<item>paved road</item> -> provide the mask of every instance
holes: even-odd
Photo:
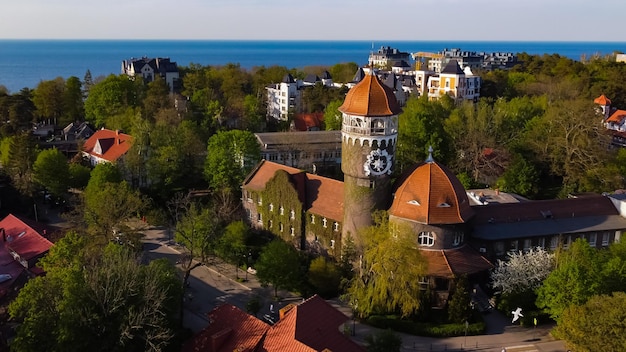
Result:
[[[198,267],[191,272],[190,284],[185,293],[186,306],[184,325],[196,333],[208,325],[206,313],[223,302],[232,304],[244,310],[247,302],[256,295],[263,303],[259,316],[270,314],[270,306],[276,314],[279,308],[291,302],[303,299],[288,292],[281,291],[279,295],[285,298],[278,302],[273,300],[273,289],[261,287],[254,275],[248,274],[249,281],[242,283],[236,281],[235,269],[232,265],[221,263],[216,260],[207,265]],[[466,336],[439,339],[405,334],[400,334],[403,340],[403,351],[472,351],[501,352],[504,348],[508,352],[566,352],[564,342],[553,339],[549,333],[552,327],[546,325],[535,328],[527,328],[511,324],[509,319],[495,311],[485,315],[489,334],[477,336]],[[170,241],[166,230],[158,228],[152,228],[142,231],[145,235],[144,249],[149,259],[167,258],[176,264],[180,256],[179,248]],[[354,327],[355,333],[352,337],[357,343],[364,344],[364,337],[380,330],[357,322],[350,322]],[[342,302],[334,300],[329,302],[348,316],[351,316],[350,308]],[[239,270],[240,277],[246,276]]]

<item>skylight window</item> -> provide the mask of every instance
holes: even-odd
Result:
[[[411,200],[407,202],[410,204],[420,206],[420,203],[416,200]]]

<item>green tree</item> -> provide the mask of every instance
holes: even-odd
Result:
[[[341,282],[341,272],[338,266],[324,257],[318,257],[311,261],[307,277],[309,281],[316,290],[319,295],[327,299],[336,296],[339,290]]]
[[[392,331],[393,330],[388,329],[377,332],[378,333],[373,334],[369,334],[365,336],[365,341],[367,352],[400,352],[402,348],[402,338]]]
[[[539,190],[540,176],[536,166],[522,155],[515,154],[510,165],[498,180],[496,183],[499,189],[505,192],[520,194],[521,196],[531,197],[535,196]]]
[[[3,170],[11,179],[14,186],[21,194],[30,196],[34,190],[33,173],[33,164],[37,156],[38,150],[36,145],[27,132],[23,132],[16,135],[3,139],[0,151],[2,154],[0,161],[2,162]]]
[[[68,183],[69,187],[79,189],[84,189],[87,185],[90,179],[91,168],[78,163],[70,163],[68,171],[69,175]]]
[[[164,79],[157,75],[155,80],[147,84],[146,96],[143,100],[143,116],[153,123],[158,112],[163,109],[170,109],[173,105],[170,96],[170,91],[168,86]]]
[[[248,228],[242,220],[233,222],[226,227],[224,233],[220,239],[217,247],[217,251],[220,256],[235,265],[237,279],[238,275],[239,263],[247,263],[248,253],[246,244],[248,235]]]
[[[119,183],[123,180],[119,169],[115,164],[107,163],[101,163],[96,165],[90,174],[90,178],[87,187],[86,192],[90,192],[92,189],[96,190],[102,187],[107,183]]]
[[[572,243],[569,249],[557,254],[556,267],[545,280],[542,286],[538,288],[537,306],[542,309],[558,322],[566,308],[571,305],[582,306],[591,296],[604,293],[601,273],[602,269],[602,259],[597,249],[593,248],[583,239],[578,239]]]
[[[434,150],[434,157],[443,162],[447,161],[450,153],[449,146],[449,138],[443,128],[443,121],[449,114],[449,110],[441,103],[436,101],[432,102],[425,96],[421,98],[410,98],[399,117],[398,136],[398,145],[396,155],[397,162],[396,170],[400,172],[424,161],[428,155],[428,149],[432,146]]]
[[[69,183],[69,166],[66,158],[57,148],[43,150],[39,153],[33,165],[33,170],[34,180],[39,184],[44,187],[56,196],[62,196],[66,193]]]
[[[63,114],[61,118],[58,122],[60,126],[65,126],[72,122],[79,121],[84,119],[84,101],[82,88],[82,84],[79,78],[72,76],[65,81],[65,88],[63,94]]]
[[[124,181],[117,183],[105,182],[101,187],[95,188],[91,181],[83,194],[84,200],[84,212],[85,220],[93,234],[106,241],[112,239],[115,231],[120,231],[126,228],[125,224],[129,219],[138,217],[145,208],[145,201],[138,191],[134,190]]]
[[[40,121],[41,120],[50,119],[55,122],[60,122],[59,119],[64,115],[64,105],[65,83],[64,79],[60,77],[52,80],[41,81],[33,92],[32,100],[36,108],[36,113]]]
[[[287,290],[299,288],[302,281],[303,274],[300,265],[300,258],[298,253],[295,248],[281,240],[277,239],[269,243],[262,251],[256,263],[257,276],[262,284],[271,284],[274,288],[274,296],[278,298],[278,290],[283,289]]]
[[[414,239],[412,231],[405,226],[399,225],[389,226],[387,214],[383,212],[375,214],[376,224],[363,233],[364,243],[363,258],[359,273],[354,277],[347,291],[347,296],[356,314],[362,318],[377,313],[381,314],[399,311],[403,317],[416,313],[420,307],[421,286],[416,278],[425,276],[427,272],[427,263],[421,256]]]
[[[19,293],[17,298],[10,304],[9,311],[12,319],[20,322],[16,337],[11,347],[17,351],[82,351],[86,350],[107,351],[164,351],[174,338],[179,297],[181,293],[175,268],[165,259],[154,261],[146,266],[130,251],[124,247],[111,244],[100,253],[88,252],[84,237],[71,232],[52,247],[48,256],[41,261],[46,274],[30,280]]]
[[[337,109],[343,104],[343,100],[337,99],[339,100],[334,100],[327,105],[324,111],[324,122],[325,130],[341,130],[342,124],[342,113]]]
[[[456,280],[455,288],[449,303],[448,310],[448,317],[451,322],[458,323],[462,323],[468,321],[471,315],[471,308],[470,304],[471,300],[469,289],[469,283],[466,276],[463,275]]]
[[[592,296],[584,305],[572,305],[565,310],[554,332],[555,336],[564,340],[569,347],[576,351],[585,352],[597,351],[600,347],[601,351],[626,351],[626,325],[624,317],[626,316],[626,292],[615,292],[611,295]]]
[[[131,80],[125,75],[110,75],[102,81],[92,86],[89,90],[89,94],[85,102],[85,110],[86,118],[97,127],[104,126],[109,118],[115,116],[124,114],[130,108],[138,107],[142,95],[143,87],[142,79]]]
[[[214,189],[227,188],[231,190],[239,189],[245,177],[260,160],[260,147],[253,133],[248,131],[234,130],[224,132],[219,132],[209,139],[207,151],[208,153],[204,169],[205,178]]]

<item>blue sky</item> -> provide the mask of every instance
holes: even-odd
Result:
[[[456,40],[626,41],[623,16],[626,12],[626,1],[620,0],[463,0],[232,0],[8,0],[3,2],[0,13],[0,38],[75,39],[218,39],[335,40]]]

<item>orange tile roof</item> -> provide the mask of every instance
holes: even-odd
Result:
[[[308,173],[298,169],[269,161],[263,160],[256,168],[246,179],[243,184],[244,189],[255,191],[263,191],[268,181],[280,170],[287,172],[290,176],[293,186],[299,194],[299,198],[307,211],[332,219],[341,221],[343,218],[343,203],[344,193],[343,182],[328,178]]]
[[[270,326],[257,318],[244,312],[236,307],[228,304],[224,304],[210,311],[208,315],[210,322],[208,327],[203,330],[183,345],[182,352],[230,352],[234,351],[247,352],[256,351]]]
[[[114,162],[127,152],[129,150],[132,143],[132,136],[116,131],[106,129],[102,129],[95,132],[84,144],[84,152],[102,159],[106,160],[110,162]],[[103,152],[102,154],[95,152],[95,149],[99,145]]]
[[[360,346],[344,335],[339,329],[349,318],[316,295],[289,310],[280,321],[270,328],[264,341],[261,351],[272,352],[284,351],[295,352],[331,351],[336,352],[365,352],[364,348]]]
[[[617,110],[605,121],[609,122],[620,123],[626,118],[626,111],[624,110]]]
[[[388,116],[400,114],[401,110],[392,89],[383,84],[375,74],[367,74],[358,84],[351,88],[347,94],[343,104],[337,109],[345,114],[361,116]]]
[[[316,127],[321,128],[324,118],[324,113],[320,112],[315,113],[304,113],[296,114],[294,119],[295,129],[298,131],[308,131],[312,128]]]
[[[602,95],[594,100],[594,103],[601,105],[609,105],[611,104],[611,100],[607,98],[603,93]]]
[[[428,272],[429,276],[450,278],[454,278],[464,274],[471,274],[476,273],[493,268],[493,264],[468,245],[466,244],[458,248],[438,250],[420,249],[421,255],[425,257],[428,263]]]
[[[425,224],[453,224],[464,223],[474,216],[464,188],[458,179],[448,168],[437,162],[433,161],[421,164],[404,180],[396,190],[390,211],[390,215],[419,222]]]

